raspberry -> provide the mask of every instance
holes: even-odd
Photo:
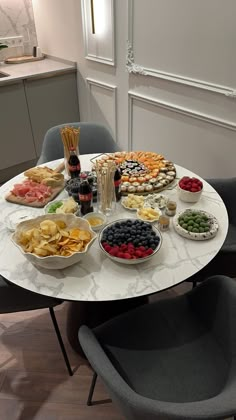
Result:
[[[117,255],[118,258],[124,258],[124,253],[122,252],[118,252]]]
[[[144,252],[146,251],[144,250],[146,250],[144,246],[140,246],[138,249],[139,251]]]
[[[125,259],[131,259],[132,258],[130,254],[130,253],[127,252],[123,254]]]
[[[109,253],[111,249],[112,249],[110,245],[105,245],[104,247],[105,251]]]
[[[109,251],[109,254],[116,257],[119,251],[117,249],[113,248]]]

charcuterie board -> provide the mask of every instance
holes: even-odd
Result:
[[[27,202],[24,197],[15,196],[14,194],[10,193],[8,193],[5,197],[6,201],[16,204],[28,206],[38,208],[42,208],[51,201],[64,189],[64,184],[63,186],[55,188],[52,189],[52,194],[48,197],[41,201],[39,201]]]
[[[65,183],[64,176],[60,173],[64,168],[64,163],[53,170],[47,167],[48,166],[31,168],[24,172],[26,178],[22,180],[22,182],[15,184],[9,192],[5,197],[6,201],[16,204],[28,206],[30,207],[41,208],[43,207],[51,201],[64,189]]]

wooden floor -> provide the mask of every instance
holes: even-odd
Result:
[[[90,407],[86,407],[86,401],[91,381],[92,372],[86,362],[73,352],[66,339],[65,332],[65,325],[67,302],[56,309],[56,316],[61,329],[72,365],[75,370],[74,376],[70,378],[67,372],[61,355],[48,310],[43,310],[0,315],[0,420],[95,420],[125,420],[110,400],[108,394],[99,380],[95,389],[94,399],[97,403]],[[179,293],[187,286],[181,286],[163,294],[159,294],[158,298]]]

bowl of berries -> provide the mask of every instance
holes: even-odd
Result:
[[[197,178],[193,177],[183,176],[185,177],[181,178],[177,186],[177,190],[179,198],[183,201],[186,202],[196,203],[200,199],[202,192],[203,188],[203,184],[202,181]]]
[[[116,262],[124,264],[137,264],[148,261],[150,259],[160,250],[162,243],[162,237],[160,231],[152,224],[136,219],[121,219],[110,223],[104,227],[100,234],[98,239],[100,248],[106,256]]]

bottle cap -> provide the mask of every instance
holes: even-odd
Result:
[[[81,181],[82,180],[86,180],[87,178],[87,174],[83,172],[83,173],[80,174]]]

